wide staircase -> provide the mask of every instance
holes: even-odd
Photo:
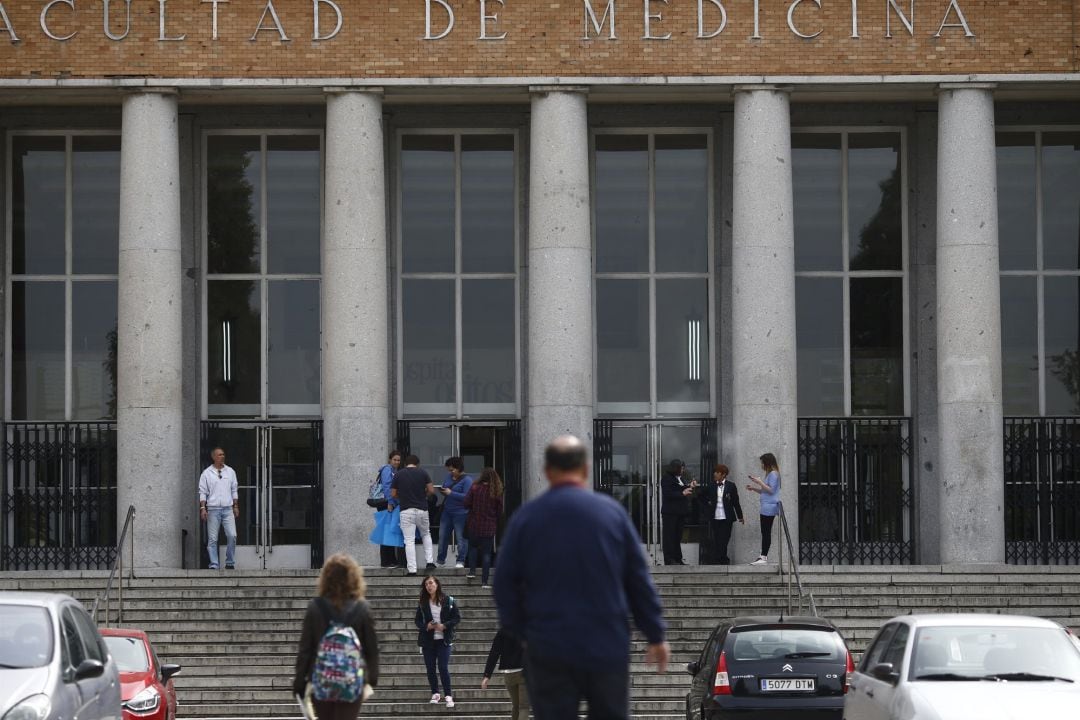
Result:
[[[163,662],[181,663],[184,671],[176,678],[182,718],[271,718],[300,717],[289,690],[301,619],[316,582],[315,572],[195,571],[145,572],[125,584],[123,625],[147,630]],[[820,614],[834,621],[858,656],[885,618],[910,612],[970,611],[1030,614],[1051,618],[1071,627],[1080,627],[1080,568],[1020,568],[1006,565],[965,568],[921,567],[802,567],[802,585],[813,593]],[[380,686],[361,714],[367,718],[410,718],[451,714],[463,718],[508,717],[510,704],[497,676],[487,692],[479,689],[485,658],[496,627],[496,616],[490,592],[465,579],[463,570],[441,570],[445,590],[457,598],[463,618],[451,663],[456,709],[431,705],[413,621],[420,582],[389,571],[368,570],[368,597],[377,619],[382,657]],[[717,618],[735,615],[780,615],[788,610],[788,577],[778,575],[775,567],[657,567],[653,575],[662,593],[674,657],[668,673],[662,676],[642,663],[643,641],[636,635],[632,667],[633,716],[642,719],[683,717],[688,680],[684,665],[695,658]],[[104,573],[94,572],[0,573],[0,588],[68,592],[89,606],[105,584]],[[114,594],[111,624],[117,624]]]

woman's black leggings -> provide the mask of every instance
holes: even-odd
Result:
[[[761,545],[761,555],[767,557],[771,546],[771,535],[775,516],[760,515]]]

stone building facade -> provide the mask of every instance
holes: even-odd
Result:
[[[579,0],[532,4],[516,0],[232,0],[0,0],[0,215],[4,220],[5,448],[0,563],[4,568],[90,566],[106,561],[133,505],[138,566],[204,565],[194,485],[212,447],[222,445],[241,479],[241,567],[309,566],[338,549],[372,560],[367,488],[390,448],[412,449],[440,480],[444,458],[462,454],[471,472],[492,465],[506,477],[512,506],[542,492],[541,447],[554,435],[570,431],[593,442],[595,485],[625,503],[655,558],[659,535],[657,487],[662,466],[677,456],[702,480],[719,461],[744,478],[766,451],[779,457],[793,545],[804,563],[1080,563],[1080,115],[1075,0],[1042,2],[959,0]],[[738,560],[756,555],[756,502],[744,497],[749,523],[733,540]],[[697,517],[684,537],[692,558],[705,527]]]

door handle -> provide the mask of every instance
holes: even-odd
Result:
[[[866,691],[866,695],[871,698],[875,697],[874,696],[874,693],[872,689],[867,689]]]

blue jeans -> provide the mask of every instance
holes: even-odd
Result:
[[[436,675],[436,662],[438,665],[438,669],[442,682],[442,695],[447,696],[452,695],[451,682],[448,666],[452,648],[441,639],[434,640],[431,647],[422,647],[428,679],[432,694],[439,693],[438,679]]]
[[[438,563],[443,564],[446,560],[450,537],[451,527],[456,537],[457,549],[457,562],[464,565],[468,557],[469,542],[464,538],[467,511],[456,513],[448,513],[444,511],[440,521],[439,534]]]
[[[207,523],[208,543],[207,547],[210,561],[210,569],[218,569],[219,558],[218,547],[219,531],[223,526],[227,541],[226,560],[226,566],[231,567],[235,565],[235,549],[237,536],[235,519],[231,507],[209,507]]]

